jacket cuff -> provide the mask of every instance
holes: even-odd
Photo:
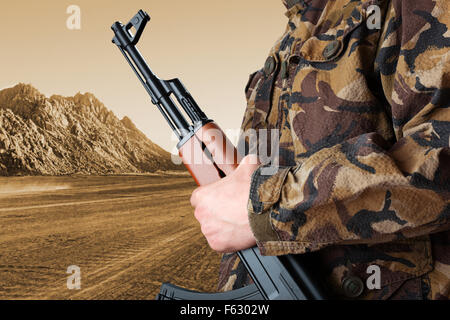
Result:
[[[281,192],[282,187],[290,170],[289,167],[282,168],[272,175],[265,174],[267,170],[268,166],[262,166],[253,173],[250,190],[250,195],[248,205],[248,209],[250,226],[258,244],[265,242],[279,241],[279,238],[271,223],[270,209],[280,200]]]

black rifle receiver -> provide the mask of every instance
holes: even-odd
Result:
[[[268,256],[262,256],[259,252],[257,247],[238,252],[239,256],[255,284],[237,290],[221,293],[202,293],[188,290],[169,284],[163,284],[156,300],[324,300],[325,296],[319,283],[312,274],[309,255],[289,255],[280,257]],[[160,111],[180,140],[179,148],[201,128],[212,121],[204,114],[195,101],[178,79],[168,80],[161,80],[155,76],[136,47],[146,25],[150,20],[150,16],[145,12],[141,10],[125,25],[119,22],[115,22],[112,27],[115,35],[113,41],[118,47],[149,94],[153,104],[157,106]],[[170,95],[174,95],[192,122],[188,123],[172,99]],[[134,36],[130,31],[134,27],[135,31]]]

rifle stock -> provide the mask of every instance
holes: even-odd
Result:
[[[152,103],[156,105],[172,129],[179,138],[178,149],[183,162],[198,185],[206,185],[214,182],[232,173],[237,167],[241,159],[238,152],[219,127],[206,116],[189,93],[178,79],[168,80],[161,80],[154,75],[136,47],[146,25],[150,18],[148,14],[141,10],[125,25],[119,22],[115,22],[112,27],[115,35],[112,42],[117,45],[124,56],[151,97]],[[256,247],[238,252],[240,258],[255,283],[242,289],[221,293],[202,293],[188,290],[169,284],[163,284],[160,293],[157,297],[158,300],[302,300],[313,299],[320,300],[325,298],[319,282],[314,278],[307,265],[308,256],[286,256],[282,257],[262,256]],[[171,97],[174,96],[190,120],[190,124],[186,119]],[[137,30],[135,36],[129,31],[133,27]]]

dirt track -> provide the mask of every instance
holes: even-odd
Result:
[[[214,291],[217,276],[219,256],[208,247],[193,216],[189,201],[190,194],[195,187],[190,176],[129,176],[79,177],[44,177],[0,178],[0,299],[154,299],[162,282],[171,282],[192,289],[207,291]],[[68,290],[66,284],[68,276],[67,269],[71,264],[81,268],[81,290]]]

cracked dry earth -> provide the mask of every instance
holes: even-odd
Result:
[[[154,299],[162,282],[170,282],[191,289],[211,292],[215,290],[220,256],[210,249],[202,235],[189,203],[189,197],[195,186],[190,176],[162,174],[161,175],[115,176],[18,177],[0,179],[0,299]],[[73,264],[81,268],[81,290],[67,290],[67,268]]]

